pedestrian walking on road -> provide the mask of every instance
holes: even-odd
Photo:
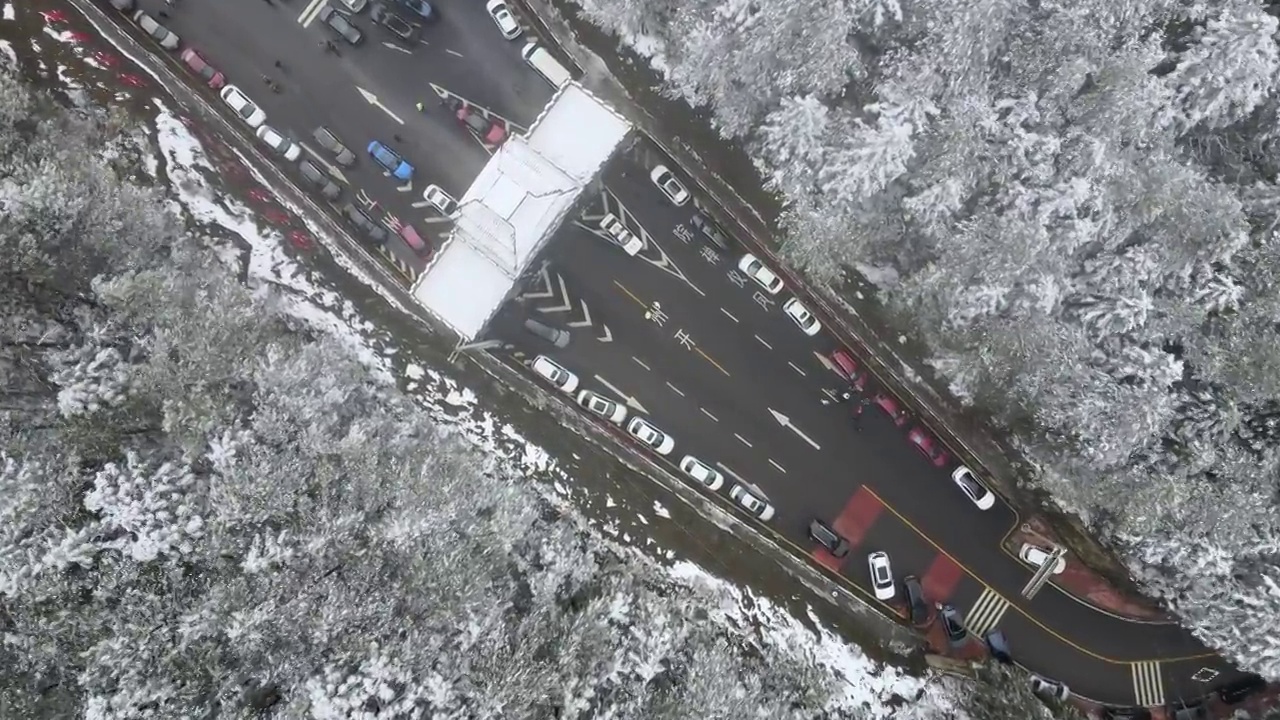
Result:
[[[278,60],[274,60],[274,66],[284,72],[286,69],[283,63]]]
[[[425,112],[425,104],[420,101],[416,103],[416,108],[419,113]]]
[[[397,134],[393,134],[393,140],[398,143],[402,143],[404,142],[402,137]]]

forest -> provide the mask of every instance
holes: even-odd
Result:
[[[814,278],[838,283],[850,273],[874,268],[889,317],[930,348],[923,361],[1042,470],[1018,481],[1046,490],[1122,556],[1139,582],[1182,616],[1202,638],[1262,675],[1280,677],[1280,398],[1280,184],[1280,51],[1272,6],[1259,0],[800,0],[770,4],[738,0],[574,0],[591,20],[643,55],[663,74],[664,92],[710,114],[717,132],[747,149],[765,186],[785,203],[778,221],[785,257]]]
[[[348,343],[285,313],[278,288],[245,286],[198,225],[162,190],[139,180],[135,149],[152,143],[144,122],[101,107],[64,107],[0,72],[0,633],[0,715],[7,720],[156,720],[271,717],[325,720],[434,718],[715,720],[883,717],[884,708],[832,709],[834,698],[875,679],[843,676],[804,645],[773,642],[715,609],[725,601],[714,587],[677,581],[647,557],[609,545],[580,518],[551,506],[537,488],[439,424],[364,362]],[[1020,673],[990,666],[976,685],[935,681],[921,698],[900,698],[904,720],[1049,718]]]

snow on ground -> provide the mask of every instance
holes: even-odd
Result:
[[[237,237],[244,247],[217,247],[219,257],[239,269],[247,253],[249,281],[252,287],[275,287],[284,297],[284,311],[346,342],[378,376],[389,382],[400,376],[408,380],[411,394],[436,421],[463,436],[495,463],[520,476],[540,476],[548,480],[560,506],[573,510],[568,504],[576,484],[546,450],[528,442],[518,430],[479,407],[475,393],[392,347],[391,340],[358,315],[352,304],[283,252],[285,243],[279,232],[259,228],[249,207],[211,187],[201,169],[215,176],[200,143],[165,105],[157,100],[156,136],[175,202],[199,222],[222,228]],[[894,711],[884,703],[893,697],[914,698],[922,692],[925,682],[891,667],[882,667],[823,627],[816,617],[809,617],[815,632],[767,598],[756,596],[689,563],[679,563],[670,571],[673,581],[702,585],[724,599],[717,613],[735,627],[766,627],[768,639],[798,652],[814,653],[847,682],[844,703],[874,717],[886,717]],[[605,534],[618,537],[618,527],[609,521],[596,525]],[[669,512],[656,501],[652,510],[659,518],[670,518]],[[674,552],[658,548],[656,554],[674,559]],[[618,504],[610,497],[606,506],[614,508]]]

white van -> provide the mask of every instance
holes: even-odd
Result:
[[[527,63],[556,88],[561,87],[571,81],[572,77],[568,70],[545,49],[533,42],[529,42],[522,50],[522,56]]]

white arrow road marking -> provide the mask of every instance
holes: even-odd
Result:
[[[310,25],[325,4],[325,0],[312,0],[297,18],[298,23],[305,27]]]
[[[349,184],[348,180],[338,167],[328,162],[326,158],[320,153],[314,150],[305,143],[299,143],[307,153],[311,155],[313,159],[328,171],[330,175],[344,184]]]
[[[379,101],[379,99],[372,93],[357,86],[356,88],[363,98],[372,106],[380,109],[399,124],[403,125],[405,122]]]
[[[648,411],[634,398],[628,395],[618,388],[610,383],[602,377],[598,375],[593,375],[594,379],[610,390],[617,396],[623,399],[626,405],[641,413],[648,414]]]
[[[789,429],[795,434],[809,444],[816,450],[821,450],[820,446],[813,440],[792,423],[788,417],[770,408],[769,411],[777,422],[782,426]]]
[[[823,354],[815,351],[814,354],[820,363],[830,371],[842,374],[828,358]]]
[[[401,52],[405,54],[412,54],[412,51],[404,48],[392,42],[384,41],[382,44],[387,48]]]
[[[548,263],[544,262],[540,269],[540,274],[543,284],[544,290],[537,292],[528,292],[520,295],[521,298],[528,299],[550,298],[554,296],[554,292],[550,276]]]
[[[572,304],[569,299],[568,293],[562,276],[557,275],[557,279],[559,283],[561,296],[561,302],[564,304],[551,307],[547,307],[539,308],[539,312],[546,313],[563,312],[572,310]]]
[[[597,340],[603,343],[607,343],[613,341],[612,333],[606,325],[602,325],[600,329],[604,332],[603,336],[597,338]]]
[[[573,327],[591,327],[592,322],[588,307],[586,303],[582,301],[581,306],[584,318],[578,321],[568,322],[566,326]]]
[[[419,201],[411,203],[411,207],[415,209],[422,209],[427,207],[431,205],[431,203],[427,201]]]

